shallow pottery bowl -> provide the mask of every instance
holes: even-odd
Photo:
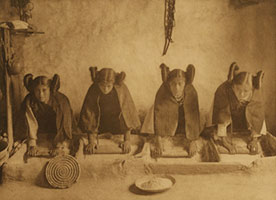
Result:
[[[153,175],[151,176],[145,176],[136,180],[135,182],[135,186],[139,189],[145,192],[154,193],[156,193],[163,192],[172,188],[176,181],[175,180],[172,176],[168,175]]]

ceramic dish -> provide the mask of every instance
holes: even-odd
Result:
[[[147,176],[140,178],[135,181],[135,186],[141,190],[145,192],[155,193],[162,192],[163,192],[172,188],[176,181],[175,180],[172,176],[166,175],[154,175],[152,176]]]

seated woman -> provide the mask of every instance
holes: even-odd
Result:
[[[27,74],[24,78],[24,84],[29,92],[23,101],[15,129],[17,134],[23,136],[27,136],[28,146],[28,155],[32,156],[36,156],[38,152],[37,143],[38,139],[45,138],[53,144],[53,148],[52,155],[58,155],[67,153],[72,137],[72,127],[73,115],[69,100],[66,96],[58,91],[60,84],[60,80],[58,75],[54,75],[53,79],[50,79],[44,76],[39,76],[34,79],[32,74]]]
[[[193,65],[189,65],[186,72],[180,69],[175,69],[171,71],[169,69],[164,63],[160,65],[163,83],[157,92],[155,99],[154,108],[154,130],[156,137],[156,150],[155,154],[158,156],[162,156],[162,147],[161,138],[165,136],[174,136],[177,134],[183,134],[189,141],[189,146],[188,153],[191,158],[197,151],[195,140],[197,140],[199,136],[200,132],[200,118],[199,113],[198,98],[196,90],[192,84],[194,77],[195,73],[195,69]]]
[[[97,72],[97,67],[90,67],[90,70],[93,83],[87,93],[81,110],[79,124],[81,131],[88,134],[88,144],[86,147],[86,152],[90,154],[95,153],[95,149],[97,148],[97,140],[98,134],[104,133],[119,134],[124,134],[124,141],[122,148],[124,153],[129,153],[131,149],[130,142],[130,135],[132,130],[140,127],[140,121],[134,103],[127,87],[123,82],[126,76],[124,72],[116,73],[112,68],[104,68]]]
[[[265,117],[263,103],[263,97],[261,91],[261,84],[264,73],[261,71],[255,76],[247,72],[239,72],[239,68],[236,63],[232,63],[229,70],[228,76],[228,80],[221,84],[218,88],[215,93],[212,120],[213,124],[218,124],[218,131],[217,136],[221,141],[223,146],[232,154],[236,153],[236,150],[232,144],[227,140],[231,132],[244,134],[248,135],[249,139],[248,148],[251,154],[256,154],[258,151],[258,138],[262,135],[266,134]]]

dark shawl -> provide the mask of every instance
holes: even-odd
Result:
[[[232,113],[239,105],[240,104],[234,93],[234,92],[231,86],[231,82],[227,81],[225,82],[219,86],[215,93],[213,112],[213,116],[212,118],[213,124],[221,124],[229,122],[232,123]],[[261,89],[254,89],[252,98],[245,108],[245,115],[248,129],[255,132],[259,134],[262,128],[263,123],[265,118],[264,109],[264,107],[262,99]]]
[[[93,83],[90,87],[87,93],[81,110],[79,123],[79,127],[82,132],[90,134],[98,132],[100,116],[99,107],[99,99],[101,92],[97,84],[98,83]],[[121,111],[121,118],[122,116],[127,130],[131,130],[132,129],[136,129],[140,127],[140,121],[134,103],[127,87],[124,83],[119,84],[121,85],[115,84],[114,87],[117,93],[120,105]]]
[[[55,92],[54,94],[51,94],[51,105],[56,114],[56,126],[57,132],[55,137],[54,140],[55,143],[64,141],[66,139],[72,139],[72,134],[73,114],[69,100],[65,95],[59,92]],[[17,137],[21,139],[27,136],[28,136],[28,129],[29,129],[26,117],[26,107],[28,103],[30,105],[32,109],[36,107],[36,101],[33,96],[33,95],[29,93],[22,102],[21,109],[20,113],[18,117],[18,121],[15,128]]]
[[[156,95],[154,106],[154,128],[155,134],[162,136],[174,136],[177,128],[178,122],[178,112],[179,104],[172,95],[170,91],[166,82],[161,85]],[[184,101],[183,105],[185,120],[185,125],[186,137],[191,140],[194,140],[198,138],[200,133],[200,126],[199,109],[197,92],[192,84],[186,84],[184,91]]]

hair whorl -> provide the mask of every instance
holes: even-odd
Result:
[[[168,66],[163,63],[160,65],[161,73],[162,81],[165,82],[167,81],[168,75],[170,71]]]
[[[232,81],[234,78],[234,77],[237,73],[239,69],[238,64],[237,66],[236,62],[233,62],[230,66],[228,76],[228,81]]]
[[[190,64],[187,66],[186,73],[186,84],[192,84],[193,81],[195,76],[195,69],[194,65]]]
[[[52,79],[51,82],[51,86],[50,87],[53,93],[54,92],[55,92],[59,90],[60,86],[60,78],[58,74],[55,74]]]
[[[89,69],[91,76],[92,81],[95,82],[97,73],[97,67],[96,66],[94,67],[91,66]]]
[[[24,76],[24,80],[23,80],[25,88],[26,88],[30,93],[32,89],[33,75],[32,74],[28,74]]]

